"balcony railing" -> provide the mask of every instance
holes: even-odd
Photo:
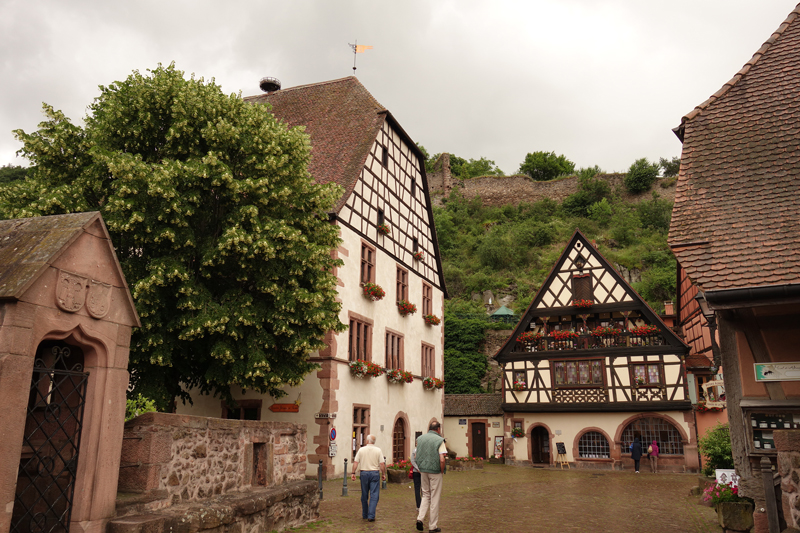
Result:
[[[660,334],[638,335],[628,332],[623,332],[617,335],[577,334],[575,338],[561,339],[551,335],[543,337],[539,339],[517,342],[515,351],[522,352],[556,351],[589,349],[612,348],[616,347],[631,348],[650,346],[660,346],[666,344]]]

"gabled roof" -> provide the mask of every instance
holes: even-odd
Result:
[[[720,291],[800,283],[800,133],[800,9],[799,5],[744,67],[714,95],[683,118],[676,132],[683,141],[683,150],[669,237],[673,252],[691,279],[703,291]]]
[[[444,416],[502,416],[504,413],[501,406],[502,402],[502,393],[493,393],[491,394],[445,394],[444,411]]]
[[[689,353],[689,348],[660,318],[631,286],[620,275],[598,250],[577,228],[576,230],[512,334],[494,357],[499,363],[514,359],[524,359],[524,355],[510,356],[516,345],[516,338],[528,329],[532,321],[539,317],[575,315],[585,312],[590,313],[609,313],[625,311],[637,311],[651,325],[658,326],[660,335],[667,345],[656,347],[648,347],[649,350],[666,353],[685,354]],[[589,310],[581,310],[571,304],[575,298],[572,292],[571,278],[575,274],[579,257],[585,262],[584,270],[579,272],[588,272],[593,280],[593,304]],[[576,355],[570,351],[558,353],[562,355]],[[609,348],[615,350],[629,350],[632,348]]]
[[[0,220],[0,300],[19,300],[36,280],[85,232],[96,234],[96,231],[89,231],[91,225],[98,224],[109,247],[109,252],[118,270],[120,278],[125,280],[112,245],[105,225],[99,212],[79,213],[7,220]],[[127,302],[138,327],[139,319],[127,285],[124,292],[127,296]]]
[[[351,77],[284,89],[267,94],[248,97],[243,100],[252,103],[267,103],[271,105],[273,114],[291,127],[304,126],[311,139],[311,160],[308,170],[318,183],[335,183],[346,189],[336,207],[338,213],[352,190],[360,175],[370,150],[389,113],[356,78]],[[410,146],[417,147],[411,141]]]
[[[491,314],[491,316],[512,316],[516,313],[504,305]]]

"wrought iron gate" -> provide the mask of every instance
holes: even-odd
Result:
[[[87,384],[88,373],[83,372],[81,353],[73,354],[70,346],[56,345],[35,360],[29,398],[26,423],[19,469],[11,528],[11,533],[60,533],[69,531]],[[78,363],[71,359],[81,359]]]

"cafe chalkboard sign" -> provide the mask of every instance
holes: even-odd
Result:
[[[566,453],[565,443],[561,442],[557,442],[556,445],[558,454],[566,454],[567,452]]]

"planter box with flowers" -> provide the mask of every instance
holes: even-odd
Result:
[[[413,383],[413,375],[409,372],[404,371],[397,369],[392,370],[386,369],[386,374],[387,378],[390,383],[397,383],[401,384],[406,383]]]
[[[572,305],[579,308],[583,309],[587,309],[592,307],[593,306],[593,302],[592,300],[584,299],[577,299],[572,302]]]
[[[384,235],[389,235],[390,233],[390,229],[388,225],[384,223],[382,224],[377,225],[377,230],[379,234]]]
[[[657,326],[647,325],[642,325],[644,326],[639,326],[632,328],[629,330],[632,335],[639,336],[644,336],[651,335],[655,334],[659,332],[659,328]]]
[[[426,325],[431,326],[435,326],[440,324],[441,320],[435,315],[430,314],[428,315],[424,315],[423,318],[425,322]]]
[[[413,258],[418,261],[422,261],[423,260],[425,255],[424,252],[425,251],[417,251],[412,254]]]
[[[600,347],[600,348],[620,345],[621,341],[620,336],[622,334],[622,330],[608,326],[599,326],[592,330],[591,329],[591,334],[595,339],[594,347]]]
[[[409,460],[403,460],[398,463],[392,463],[387,466],[387,479],[389,483],[404,483],[409,481],[409,472],[412,466]]]
[[[416,313],[417,310],[416,305],[409,302],[405,300],[401,300],[397,302],[398,311],[401,315],[405,316]]]
[[[440,379],[431,377],[426,377],[422,379],[423,383],[424,390],[442,389],[444,386],[444,381]]]
[[[524,432],[522,428],[516,427],[511,430],[511,436],[514,438],[520,438],[525,436]]]
[[[718,406],[709,406],[703,401],[698,401],[696,411],[701,413],[710,412],[721,412],[725,408]]]
[[[362,289],[365,297],[373,301],[377,301],[382,299],[385,295],[385,291],[379,285],[369,282],[363,284]]]
[[[554,331],[551,335],[554,340],[550,349],[557,350],[567,350],[576,349],[578,346],[576,341],[578,340],[579,336],[576,332],[572,331],[561,330],[559,331]]]
[[[703,500],[712,504],[717,512],[719,524],[726,531],[750,531],[754,525],[753,516],[754,506],[753,502],[738,495],[738,487],[720,483],[715,483],[708,486],[703,492]]]
[[[526,389],[527,387],[526,383],[522,381],[515,381],[513,384],[513,390],[516,391],[522,391]]]
[[[519,335],[516,340],[523,346],[525,350],[531,352],[536,351],[540,348],[541,342],[543,335],[542,333],[536,333],[528,331]]]
[[[366,376],[373,377],[378,377],[384,373],[384,369],[378,365],[371,362],[361,361],[353,361],[349,363],[351,374],[355,377],[360,379]]]

